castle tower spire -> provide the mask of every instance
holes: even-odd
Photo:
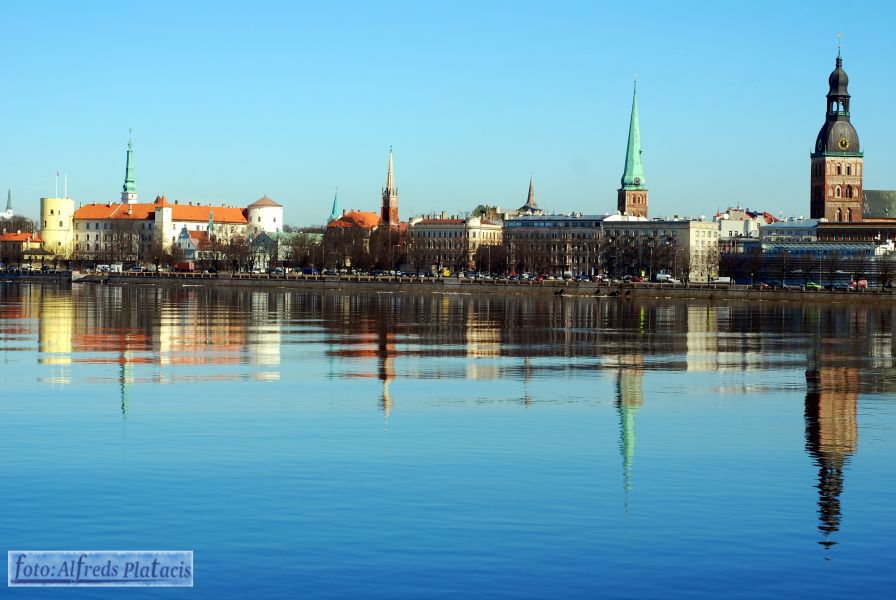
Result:
[[[7,213],[12,214],[13,209],[12,208],[12,204],[11,189],[8,189],[7,202],[6,207],[6,211]]]
[[[648,193],[641,156],[642,152],[637,103],[637,82],[635,82],[634,87],[624,172],[621,179],[621,186],[618,191],[617,204],[620,213],[634,216],[647,217],[648,211]]]
[[[398,210],[398,191],[394,184],[394,174],[392,149],[390,145],[386,187],[382,190],[382,197],[381,220],[382,224],[392,227],[398,227],[399,223]]]
[[[124,184],[122,189],[121,202],[132,204],[138,202],[134,176],[134,167],[131,134],[129,129],[129,137],[126,162],[126,172]]]

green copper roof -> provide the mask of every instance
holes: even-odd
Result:
[[[126,173],[125,180],[122,191],[125,193],[136,193],[136,188],[134,178],[134,168],[132,144],[130,137],[129,139],[127,152]]]
[[[330,217],[329,215],[328,223],[329,223],[340,218],[338,203],[338,187],[335,193],[334,192],[334,197]]]
[[[623,189],[646,189],[646,180],[641,159],[642,148],[641,150],[637,103],[637,90],[635,85],[632,106],[627,149],[624,173],[621,181]]]

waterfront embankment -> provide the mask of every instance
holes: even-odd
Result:
[[[76,272],[73,281],[100,282],[113,284],[164,285],[192,285],[238,287],[290,287],[320,290],[437,293],[453,293],[587,297],[612,297],[693,299],[752,301],[820,302],[857,303],[896,302],[896,294],[891,290],[864,290],[859,292],[792,289],[758,289],[750,285],[716,284],[593,283],[555,280],[535,281],[521,281],[457,278],[427,278],[388,276],[343,275],[339,276],[290,274],[278,275],[238,273],[117,273],[80,277]]]
[[[303,288],[316,290],[379,292],[449,293],[552,296],[563,297],[613,297],[764,301],[856,303],[896,302],[896,294],[891,290],[842,291],[790,289],[759,289],[750,285],[718,284],[598,283],[554,280],[536,281],[519,281],[482,279],[348,275],[337,276],[288,274],[282,275],[235,273],[118,273],[91,274],[61,272],[57,273],[2,274],[6,281],[55,282],[69,282],[91,284],[236,287],[275,288]]]

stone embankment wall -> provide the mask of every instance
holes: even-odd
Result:
[[[896,298],[892,290],[867,290],[859,292],[755,289],[750,286],[718,284],[700,284],[680,285],[639,283],[635,284],[598,284],[587,282],[549,281],[535,282],[446,278],[418,278],[383,276],[352,276],[236,274],[176,273],[113,273],[106,275],[95,275],[84,278],[75,277],[75,281],[101,281],[116,284],[182,285],[201,285],[235,287],[303,288],[308,289],[360,291],[392,291],[434,293],[476,293],[542,295],[581,297],[684,298],[749,301],[836,302],[840,303],[893,302]]]

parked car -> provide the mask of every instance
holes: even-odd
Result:
[[[806,291],[807,290],[822,290],[823,286],[815,282],[808,282],[805,286]]]
[[[850,289],[854,291],[865,290],[868,288],[868,281],[864,279],[856,280],[850,282]]]

